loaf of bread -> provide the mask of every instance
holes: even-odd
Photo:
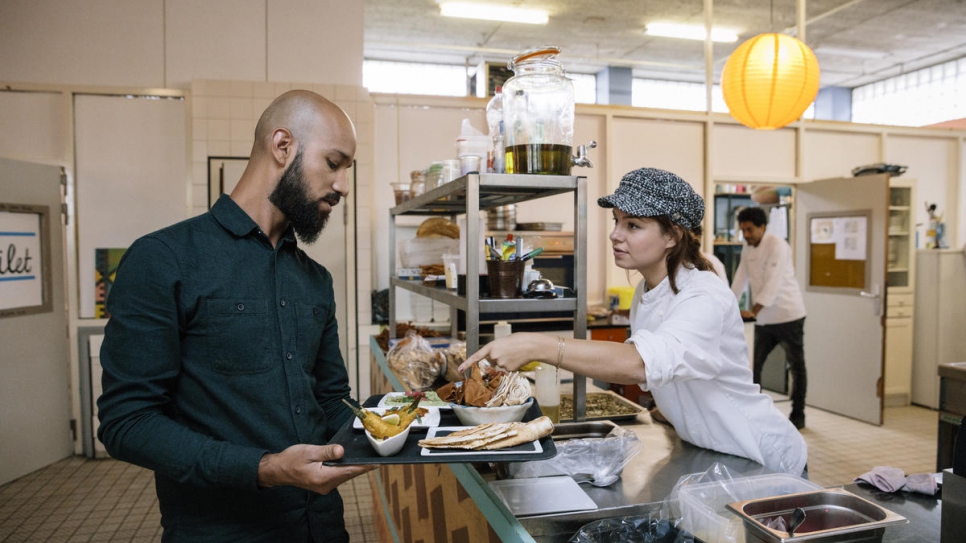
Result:
[[[459,239],[459,227],[453,222],[445,218],[439,217],[433,217],[422,222],[418,228],[416,235],[417,238],[444,238]]]

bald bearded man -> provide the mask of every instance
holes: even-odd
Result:
[[[282,94],[265,110],[257,124],[249,163],[232,195],[223,195],[207,213],[144,236],[133,243],[122,258],[107,304],[110,315],[101,352],[104,392],[98,400],[99,436],[112,457],[154,470],[162,518],[163,541],[348,542],[338,485],[371,469],[359,466],[329,467],[322,462],[343,457],[340,445],[325,445],[351,414],[341,400],[350,396],[348,377],[339,349],[332,276],[298,247],[296,235],[306,244],[316,240],[332,210],[348,192],[346,173],[356,150],[354,127],[344,111],[318,94],[299,90]]]

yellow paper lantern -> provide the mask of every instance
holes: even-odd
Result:
[[[734,51],[724,66],[721,78],[723,96],[731,115],[745,126],[758,129],[774,129],[782,127],[798,119],[813,101],[819,89],[820,72],[818,62],[810,48],[798,39],[784,34],[766,33],[747,40]]]

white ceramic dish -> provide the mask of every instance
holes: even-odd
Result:
[[[439,408],[435,407],[426,407],[427,414],[416,419],[410,426],[417,430],[424,430],[428,428],[438,426],[440,422],[440,417]],[[377,408],[365,408],[369,411],[381,416],[391,408]],[[361,430],[363,428],[361,420],[357,417],[354,417],[353,428]]]
[[[380,400],[376,407],[397,407],[410,404],[407,402],[401,402],[400,399],[407,395],[403,392],[391,392],[384,395]],[[450,409],[450,404],[441,400],[432,391],[432,399],[429,397],[422,399],[419,405],[422,407],[436,407],[440,409]]]
[[[485,423],[506,422],[521,422],[527,411],[533,405],[533,398],[530,398],[521,405],[494,407],[478,407],[450,404],[457,417],[464,426],[474,426]]]
[[[403,447],[410,433],[411,425],[403,430],[400,434],[384,439],[376,439],[368,430],[364,431],[368,441],[375,451],[381,456],[391,456],[397,454]]]

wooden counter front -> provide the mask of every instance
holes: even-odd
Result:
[[[384,465],[369,474],[373,496],[373,522],[379,533],[380,541],[477,543],[522,542],[535,542],[489,488],[472,464],[406,464],[402,465]],[[389,368],[375,338],[370,339],[372,366],[370,374],[370,389],[373,395],[406,390]]]

